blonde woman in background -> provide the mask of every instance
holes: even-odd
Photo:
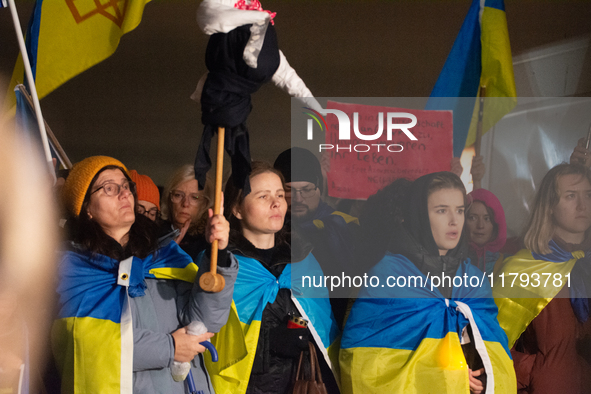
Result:
[[[209,209],[213,207],[214,193],[214,186],[212,180],[208,177],[203,190],[199,190],[193,165],[186,164],[177,169],[171,176],[164,190],[161,203],[163,223],[161,230],[161,236],[171,235],[176,237],[175,239],[182,249],[196,261],[200,252],[208,248],[208,244],[204,237],[205,226],[207,222]],[[175,235],[170,233],[176,231]]]
[[[499,310],[499,322],[507,334],[512,351],[519,393],[542,394],[558,393],[581,394],[591,392],[591,324],[589,303],[591,276],[591,170],[583,165],[562,163],[550,169],[541,182],[534,201],[524,237],[525,248],[505,260],[501,273],[506,278],[510,276],[531,281],[520,280],[513,288],[506,283],[495,286],[494,294]]]

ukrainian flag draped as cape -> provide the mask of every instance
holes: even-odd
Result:
[[[388,277],[421,277],[424,284],[405,287],[381,287],[364,289],[353,306],[343,333],[340,356],[341,372],[341,389],[344,394],[395,393],[413,394],[432,393],[469,393],[469,374],[460,343],[461,332],[469,323],[472,329],[476,349],[482,359],[487,377],[486,393],[516,393],[516,380],[506,336],[496,320],[497,310],[493,300],[489,283],[480,270],[467,262],[462,263],[455,276],[477,276],[480,280],[478,287],[454,287],[451,299],[445,299],[437,289],[430,291],[430,282],[414,264],[404,256],[388,253],[372,270],[369,275],[379,277],[381,284],[385,284]]]
[[[474,105],[476,100],[458,99],[464,97],[479,97],[479,86],[486,86],[486,97],[498,97],[507,99],[495,99],[486,101],[483,117],[483,134],[487,131],[516,105],[516,92],[504,2],[503,0],[473,0],[470,8],[432,92],[426,109],[453,110],[453,134],[454,156],[460,157],[464,147],[471,146],[475,141],[479,106]]]
[[[56,361],[62,377],[62,393],[132,393],[133,351],[133,331],[128,296],[134,297],[144,295],[145,284],[143,278],[177,279],[193,283],[198,268],[174,241],[170,243],[145,259],[131,257],[120,262],[106,256],[93,254],[77,249],[64,253],[59,271],[60,280],[57,290],[59,295],[60,309],[58,318],[55,322],[52,331],[52,344]]]
[[[144,6],[150,0],[103,1],[84,0],[37,0],[29,24],[26,36],[27,51],[36,85],[39,99],[44,97],[65,82],[113,54],[117,47],[122,35],[136,28],[141,21]],[[10,94],[17,83],[25,81],[22,55],[19,55],[13,74],[9,90]]]
[[[326,288],[318,289],[303,288],[300,273],[308,275],[322,275],[322,270],[313,255],[309,254],[305,259],[297,263],[287,264],[279,278],[275,278],[260,262],[252,258],[236,255],[239,262],[239,270],[235,285],[232,308],[227,324],[211,340],[218,351],[219,360],[215,363],[211,362],[211,357],[205,357],[207,369],[212,381],[216,394],[237,394],[246,392],[255,356],[260,331],[263,311],[268,303],[273,303],[280,288],[291,289],[293,301],[303,318],[309,321],[308,327],[325,360],[335,373],[338,363],[338,327],[332,313]]]
[[[494,277],[493,294],[499,310],[498,321],[507,334],[510,348],[533,320],[560,291],[567,282],[566,275],[570,273],[577,260],[585,256],[584,251],[567,252],[561,249],[553,240],[549,245],[552,252],[543,256],[524,249],[506,259],[500,273],[504,275],[504,284],[499,277]],[[524,278],[528,279],[528,286],[524,286],[520,279],[521,274],[525,274]],[[517,273],[516,282],[512,283]],[[554,282],[555,278],[561,279]]]

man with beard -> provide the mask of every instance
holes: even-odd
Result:
[[[302,148],[295,147],[282,152],[276,160],[273,166],[283,174],[285,181],[286,198],[291,216],[291,231],[299,238],[312,244],[313,248],[312,252],[320,264],[325,275],[332,275],[340,277],[344,275],[352,277],[355,275],[355,241],[359,231],[359,223],[358,219],[347,214],[336,210],[321,199],[323,180],[320,162],[312,152]],[[342,328],[348,301],[349,288],[339,288],[331,292],[331,305],[338,324]]]

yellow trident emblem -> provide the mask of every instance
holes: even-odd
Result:
[[[84,2],[73,0],[66,0],[66,3],[78,25],[82,22],[95,15],[101,15],[107,18],[121,28],[124,19],[128,1],[126,0],[93,0]]]

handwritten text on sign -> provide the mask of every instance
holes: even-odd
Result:
[[[327,128],[325,144],[320,144],[321,153],[330,155],[330,170],[328,174],[328,194],[333,197],[352,199],[366,199],[398,178],[414,179],[429,173],[449,170],[452,156],[452,132],[453,128],[451,111],[433,111],[395,108],[343,103],[328,101],[327,109],[335,109],[344,112],[350,120],[350,139],[344,140],[339,139],[339,119],[330,113],[326,116]],[[417,123],[412,127],[402,127],[401,124],[413,124],[415,117]]]

